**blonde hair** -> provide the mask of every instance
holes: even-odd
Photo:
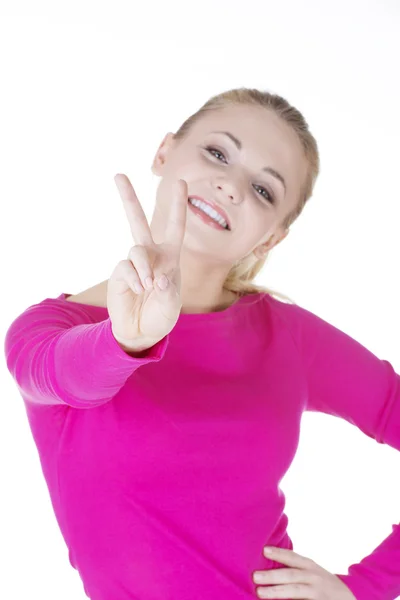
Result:
[[[283,220],[280,225],[284,230],[288,229],[301,213],[307,201],[312,195],[314,187],[320,168],[319,153],[316,141],[311,133],[304,117],[297,109],[293,107],[281,96],[265,91],[243,87],[241,88],[228,90],[212,97],[196,112],[185,121],[174,135],[174,139],[181,140],[186,136],[192,125],[208,112],[221,109],[228,105],[255,105],[271,110],[292,127],[297,134],[302,146],[308,165],[308,169],[305,183],[299,191],[299,199],[296,206]],[[259,259],[252,254],[243,258],[233,265],[224,283],[225,288],[238,294],[239,296],[264,292],[281,298],[291,303],[296,304],[293,300],[284,294],[257,284],[252,281],[263,267],[269,257],[269,252]]]

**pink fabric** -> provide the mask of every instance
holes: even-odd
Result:
[[[65,293],[29,307],[11,323],[5,337],[5,353],[8,367],[22,397],[57,521],[68,549],[71,565],[78,570],[87,596],[93,600],[248,600],[256,598],[253,571],[285,566],[262,555],[265,544],[294,549],[287,531],[284,494],[278,486],[296,454],[303,411],[321,411],[347,420],[371,438],[400,450],[400,377],[387,360],[381,360],[340,330],[305,309],[262,293],[246,296],[224,311],[206,314],[181,314],[174,330],[139,359],[125,353],[113,337],[107,309],[65,301]],[[392,524],[392,532],[368,557],[350,567],[347,575],[338,574],[359,600],[394,600],[400,592],[400,525]]]

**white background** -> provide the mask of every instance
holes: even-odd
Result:
[[[129,175],[149,219],[153,211],[157,181],[149,167],[165,132],[174,131],[211,96],[234,86],[257,87],[281,94],[303,113],[320,147],[321,173],[313,196],[288,236],[272,253],[257,281],[291,296],[296,302],[346,332],[400,372],[399,259],[399,162],[400,118],[399,108],[400,4],[395,0],[321,2],[304,1],[144,2],[19,2],[0,3],[0,64],[1,332],[3,339],[11,321],[32,304],[63,293],[77,293],[109,277],[117,262],[126,257],[132,239],[113,176],[120,171]],[[309,412],[303,416],[300,445],[295,459],[282,484],[294,549],[333,572],[347,573],[347,567],[367,555],[392,531],[391,525],[400,521],[400,457],[394,449],[376,443],[345,420]],[[0,428],[1,458],[1,599],[77,600],[86,598],[78,573],[69,565],[67,549],[55,520],[21,397],[3,361]]]

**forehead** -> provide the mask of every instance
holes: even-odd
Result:
[[[282,173],[293,189],[293,185],[298,188],[299,182],[303,181],[307,166],[302,147],[295,131],[277,115],[271,111],[262,107],[254,106],[228,106],[221,109],[207,113],[193,126],[192,135],[197,139],[206,135],[216,136],[231,147],[235,147],[226,136],[210,133],[216,131],[228,131],[237,137],[242,143],[241,155],[245,158],[257,161],[257,166],[272,166]]]

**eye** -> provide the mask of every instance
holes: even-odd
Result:
[[[208,146],[205,148],[211,155],[214,151],[215,152],[221,155],[222,156],[224,156],[224,154],[218,150],[212,147]]]
[[[260,186],[255,186],[257,187],[265,192],[266,194],[265,198],[267,198],[269,202],[273,205],[275,204],[275,200],[273,196],[264,188]]]
[[[212,153],[215,152],[218,154],[219,154],[225,158],[224,154],[215,148],[214,148],[211,146],[207,146],[206,145],[205,150],[214,156],[216,156]]]
[[[270,204],[275,205],[275,198],[263,187],[257,185],[256,187],[262,190],[266,193],[266,195],[260,194],[265,198],[267,199]],[[206,146],[204,149],[208,152],[213,156],[216,156],[212,153],[214,152],[224,157],[225,158],[224,154],[220,151],[215,148],[210,146]]]

